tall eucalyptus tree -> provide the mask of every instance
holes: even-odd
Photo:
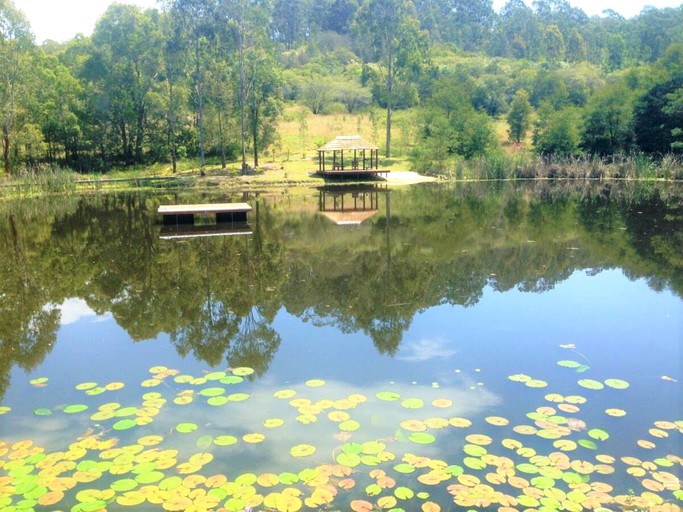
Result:
[[[191,47],[194,57],[194,74],[193,78],[195,97],[195,104],[199,134],[199,142],[200,162],[202,169],[205,164],[204,92],[204,71],[203,54],[206,46],[210,45],[215,40],[217,16],[217,2],[213,0],[160,0],[161,4],[171,15],[181,36],[187,45]]]
[[[2,156],[4,172],[8,173],[12,170],[11,151],[16,130],[17,115],[23,97],[27,92],[28,85],[27,76],[30,71],[30,62],[33,45],[33,39],[28,21],[25,17],[15,6],[12,0],[0,0],[0,121],[2,133]]]
[[[426,58],[428,49],[426,35],[421,29],[412,0],[366,0],[361,6],[356,15],[354,31],[357,45],[361,47],[365,59],[375,62],[380,66],[384,75],[384,91],[386,106],[386,157],[391,155],[391,127],[392,113],[396,103],[399,81],[409,79],[410,75],[418,72]]]

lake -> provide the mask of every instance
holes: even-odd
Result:
[[[286,511],[308,510],[399,511],[630,510],[681,511],[683,460],[683,187],[675,185],[537,182],[517,184],[420,185],[390,190],[378,185],[240,194],[203,193],[98,195],[0,202],[0,509],[4,511],[51,510]],[[231,201],[251,204],[248,225],[215,225],[210,217],[192,226],[161,226],[157,205]]]

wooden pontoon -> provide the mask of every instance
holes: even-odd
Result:
[[[386,174],[390,171],[384,170],[379,170],[379,147],[369,143],[357,134],[352,136],[339,136],[318,149],[319,164],[318,173],[326,177],[354,177],[361,178]]]
[[[194,224],[195,216],[198,215],[206,217],[215,216],[215,220],[217,224],[223,223],[242,222],[247,222],[247,213],[251,211],[252,207],[245,203],[217,203],[213,204],[160,205],[157,212],[163,216],[163,221],[164,225],[190,225]]]

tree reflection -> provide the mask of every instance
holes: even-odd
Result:
[[[77,198],[49,203],[42,201],[7,202],[0,205],[0,236],[4,249],[0,255],[0,394],[5,393],[14,364],[29,371],[41,363],[55,342],[60,324],[59,305],[69,298],[82,298],[93,311],[112,315],[133,340],[141,343],[166,333],[180,355],[198,358],[210,365],[250,366],[263,376],[282,342],[272,323],[280,310],[319,325],[332,325],[344,332],[365,332],[380,353],[395,354],[416,313],[441,304],[468,306],[478,303],[487,286],[503,291],[515,288],[527,292],[547,291],[576,271],[621,267],[630,278],[645,277],[654,289],[668,288],[683,297],[683,191],[675,187],[546,184],[537,183],[524,186],[415,187],[378,194],[378,212],[358,226],[339,226],[315,213],[318,205],[315,196],[242,197],[254,206],[251,235],[160,241],[155,208],[162,202],[208,202],[216,198],[118,195]]]

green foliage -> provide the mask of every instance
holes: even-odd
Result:
[[[633,141],[632,118],[634,95],[633,91],[623,84],[618,83],[608,85],[603,89],[594,94],[589,101],[584,114],[585,118],[585,126],[582,139],[582,147],[591,154],[597,154],[602,156],[629,152]]]
[[[531,115],[533,110],[529,101],[529,94],[523,89],[516,92],[508,113],[507,120],[509,127],[508,131],[510,139],[519,144],[525,137],[531,126]]]
[[[411,160],[415,169],[439,169],[444,170],[447,166],[447,161],[453,157],[458,156],[469,159],[486,154],[493,145],[495,140],[491,119],[486,114],[478,112],[473,108],[468,98],[462,91],[460,79],[454,77],[447,77],[439,80],[434,87],[434,92],[425,109],[424,121],[416,148]]]
[[[683,73],[675,77],[654,86],[636,102],[634,117],[634,128],[638,146],[643,152],[663,155],[672,152],[678,152],[682,149],[680,143],[682,139],[680,130],[683,117],[683,108],[681,108],[681,95],[680,91],[683,86]]]
[[[565,158],[577,155],[579,153],[581,125],[580,112],[574,107],[567,107],[561,110],[554,110],[551,104],[545,103],[538,109],[538,119],[534,128],[533,141],[534,147],[538,154],[545,157],[554,157]]]

